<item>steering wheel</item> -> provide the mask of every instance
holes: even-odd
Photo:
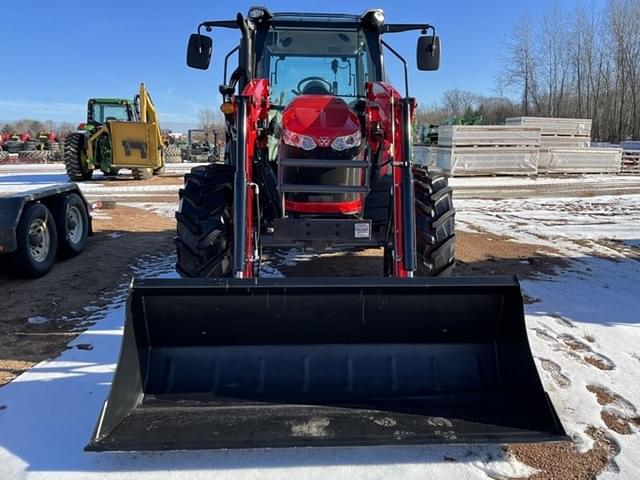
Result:
[[[322,77],[316,76],[311,76],[303,78],[299,81],[296,88],[298,90],[291,90],[296,95],[300,95],[303,89],[304,84],[313,81],[319,81],[326,85],[329,93],[333,93],[333,85],[328,81]]]

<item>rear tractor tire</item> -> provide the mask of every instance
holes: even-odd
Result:
[[[92,170],[88,170],[85,164],[86,157],[86,153],[84,149],[84,134],[80,133],[72,133],[66,136],[64,146],[64,161],[67,174],[72,181],[85,181],[91,179],[93,172]]]
[[[179,191],[180,199],[179,207],[176,213],[177,227],[176,247],[177,251],[177,271],[184,277],[204,278],[209,277],[226,277],[232,275],[232,213],[234,170],[231,166],[219,164],[194,167],[185,177],[185,186]]]
[[[415,199],[418,276],[433,276],[450,274],[455,262],[455,212],[452,199],[452,189],[448,185],[448,178],[440,171],[414,167],[413,171],[415,191]]]

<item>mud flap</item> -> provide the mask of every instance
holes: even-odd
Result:
[[[139,280],[131,284],[122,350],[110,393],[87,451],[165,450],[233,448],[462,443],[512,443],[566,440],[565,432],[541,384],[527,340],[522,298],[517,279],[508,277],[455,277],[399,279],[223,279]]]

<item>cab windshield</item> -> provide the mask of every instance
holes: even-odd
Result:
[[[370,76],[372,68],[365,38],[361,31],[344,29],[336,30],[315,30],[275,29],[267,35],[264,52],[258,64],[258,69],[260,77],[269,79],[271,90],[271,101],[273,105],[286,105],[299,94],[305,93],[328,94],[343,97],[347,103],[365,95],[364,87]]]
[[[128,121],[129,119],[128,109],[126,105],[118,104],[108,104],[94,103],[92,110],[93,121],[99,123],[104,123],[108,120],[124,121]]]

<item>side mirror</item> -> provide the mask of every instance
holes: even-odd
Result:
[[[422,36],[418,38],[417,51],[417,68],[422,71],[433,71],[438,70],[440,61],[440,38],[437,36]]]
[[[209,67],[213,48],[213,42],[211,38],[207,36],[199,34],[192,34],[189,39],[187,54],[187,65],[193,68],[205,70]]]

